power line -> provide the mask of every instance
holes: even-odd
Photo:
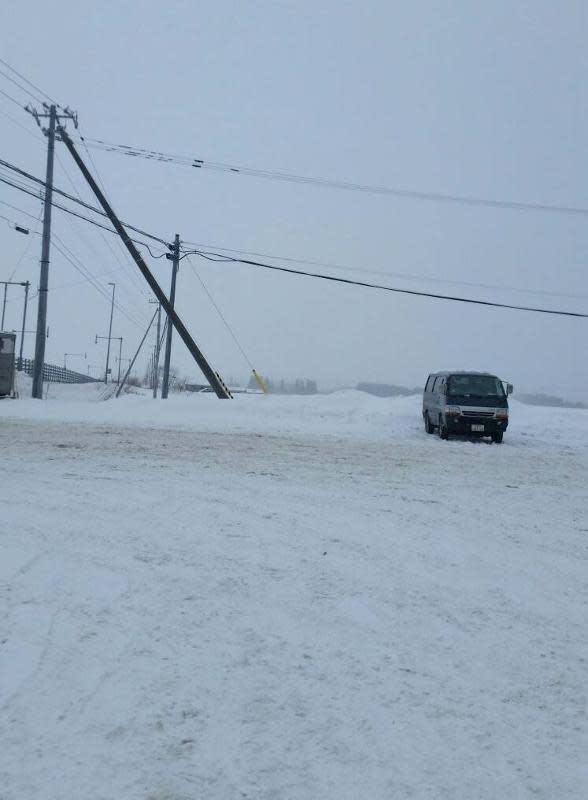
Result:
[[[37,219],[34,215],[9,203],[5,201],[0,199],[0,203],[1,203],[11,209],[31,218],[36,219]],[[0,180],[2,180],[1,177]]]
[[[106,290],[97,283],[95,277],[78,256],[76,256],[57,234],[53,233],[52,237],[58,241],[54,246],[69,263],[97,290],[100,295],[110,303],[111,299]],[[122,315],[130,322],[137,327],[142,328],[144,324],[135,318],[117,301],[113,304]]]
[[[30,236],[20,257],[16,263],[9,277],[9,280],[12,280],[25,257],[28,252],[33,240],[33,236]],[[35,231],[32,231],[33,235],[40,235],[38,229],[39,224],[43,213],[42,207],[36,219]]]
[[[298,183],[348,191],[353,191],[381,195],[388,195],[411,199],[505,209],[579,215],[588,215],[588,208],[552,204],[490,199],[481,197],[437,192],[409,190],[403,188],[364,184],[312,176],[306,176],[282,171],[263,169],[206,160],[194,157],[180,156],[150,149],[107,142],[80,136],[95,169],[95,165],[86,144],[110,151],[116,151],[132,156],[214,170],[268,179]],[[2,58],[0,62],[21,80],[52,103],[62,107],[44,91]],[[0,69],[0,74],[37,101],[42,103],[38,96]],[[19,102],[0,89],[3,95],[20,107]]]
[[[275,170],[261,169],[215,161],[210,161],[195,157],[181,156],[154,150],[81,137],[82,141],[97,149],[155,161],[200,169],[205,169],[312,186],[377,195],[392,196],[407,199],[500,209],[588,216],[588,208],[554,204],[492,199],[470,195],[464,195],[427,191],[422,191],[379,185],[372,185],[318,177],[307,176]]]
[[[222,254],[195,250],[187,253],[183,257],[193,254],[217,263],[222,262],[240,263],[247,265],[290,274],[314,278],[349,285],[414,296],[499,308],[562,316],[581,318],[588,318],[588,313],[583,313],[501,303],[491,301],[432,293],[414,290],[404,289],[349,279],[273,265],[246,259],[223,256]]]
[[[5,216],[0,214],[0,219],[4,220],[8,223],[11,228],[17,229],[21,227],[17,222]],[[29,233],[29,231],[25,229],[24,228],[24,232]]]
[[[94,287],[99,291],[101,295],[110,302],[110,297],[94,280],[95,277],[83,263],[79,257],[75,255],[57,234],[53,233],[53,235],[62,248],[68,251],[69,256],[61,250],[57,244],[56,246],[60,253],[84,276],[86,280],[91,282]],[[38,224],[42,213],[37,217],[19,208],[0,200],[0,202],[16,211],[36,220]],[[143,323],[131,319],[129,312],[122,306],[117,301],[114,306],[130,320],[134,324],[140,327]],[[29,240],[25,249],[13,271],[10,277],[11,280],[28,249],[32,240]],[[75,259],[81,267],[80,269],[71,259]],[[0,217],[10,222],[7,217],[0,215]],[[33,235],[38,231],[32,231]]]
[[[399,273],[361,267],[354,267],[331,262],[282,256],[263,252],[246,250],[238,248],[228,248],[222,246],[184,240],[184,244],[200,250],[220,250],[225,252],[271,259],[294,264],[323,267],[355,273],[360,273],[378,275],[383,275],[390,278],[397,278],[414,281],[416,280],[447,285],[459,285],[473,288],[515,292],[567,298],[588,298],[588,296],[575,293],[556,292],[536,289],[489,284],[447,279],[430,276],[407,273]]]
[[[29,90],[13,78],[8,75],[2,70],[0,70],[0,75],[9,81],[31,97],[37,102],[42,104],[43,102],[38,96],[34,94]]]
[[[42,214],[42,209],[41,212],[36,219],[37,224],[34,230],[28,230],[21,225],[5,216],[0,214],[0,218],[5,220],[8,224],[16,230],[22,232],[26,232],[28,235],[28,239],[24,248],[13,269],[8,278],[8,281],[12,281],[20,265],[24,259],[31,245],[34,236],[38,234],[38,224]],[[34,218],[33,216],[10,204],[0,200],[1,203],[18,212]]]
[[[83,284],[87,282],[87,278],[82,281],[77,281],[69,282],[51,286],[49,291],[54,291],[62,289],[72,288]],[[114,274],[118,274],[118,270],[119,269],[115,268],[110,270],[96,274],[92,274],[95,279],[103,278],[107,276],[111,276]]]
[[[402,289],[337,277],[272,265],[246,259],[225,256],[219,253],[209,253],[199,250],[185,252],[183,257],[191,252],[209,260],[247,264],[272,270],[318,278],[326,280],[394,292],[437,299],[442,299],[508,309],[577,317],[584,317],[588,316],[584,314],[524,306],[438,294],[406,289]],[[98,223],[59,204],[53,203],[54,207],[58,208],[115,234],[111,229]],[[6,183],[38,198],[37,194],[11,183],[0,176],[0,182]],[[138,242],[144,246],[151,252],[147,244]],[[144,234],[152,238],[157,238],[148,234]],[[0,159],[0,164],[6,163]]]
[[[327,262],[291,258],[252,251],[244,251],[233,248],[217,247],[221,250],[248,254],[268,258],[274,258],[281,261],[353,271],[370,272],[374,274],[388,274],[401,279],[424,280],[438,283],[469,286],[473,288],[479,288],[502,291],[513,291],[543,295],[569,297],[580,297],[576,294],[549,292],[512,287],[484,284],[462,281],[450,281],[443,279],[417,275],[388,273],[383,271],[360,269]],[[44,181],[0,158],[0,165],[12,170],[43,187]],[[68,199],[81,205],[95,213],[105,217],[104,212],[56,187],[53,191]],[[163,239],[128,223],[122,223],[128,228],[163,245],[169,250],[170,245]],[[56,207],[98,226],[111,233],[116,234],[113,230],[96,222],[54,203]],[[158,256],[154,254],[145,242],[141,242],[142,246],[146,247],[153,258],[163,257],[164,253]],[[193,244],[197,247],[206,248],[212,247],[198,243],[186,242],[187,245]]]
[[[242,258],[227,257],[217,253],[209,253],[195,249],[194,253],[210,260],[241,263],[282,272],[301,275],[370,288],[400,293],[454,301],[509,309],[578,317],[588,316],[580,313],[563,311],[495,302],[398,288],[299,270],[284,267],[280,267]],[[44,187],[44,181],[1,159],[0,164],[5,167]],[[78,203],[92,211],[105,216],[103,212],[59,189],[53,189],[59,194],[74,202]],[[111,229],[58,204],[53,204],[58,208],[114,233]],[[133,226],[123,222],[129,229],[137,231],[148,238],[155,240],[169,248],[169,244],[162,239]],[[38,196],[30,191],[11,183],[0,177],[0,181],[33,195]],[[567,209],[588,214],[588,210],[580,209]],[[553,210],[566,210],[561,207],[548,207]],[[143,244],[149,251],[153,255],[147,245]]]
[[[29,135],[37,140],[42,142],[43,140],[42,138],[36,135],[36,134],[14,118],[3,109],[0,109],[0,114],[24,131]]]
[[[253,364],[248,357],[232,328],[229,324],[221,310],[215,301],[212,295],[193,264],[188,254],[186,254],[188,262],[194,274],[202,286],[210,301],[221,319],[245,360],[251,369],[254,370]]]
[[[22,109],[24,108],[19,101],[1,89],[0,90],[0,94],[1,94],[8,99],[18,106],[18,107]]]
[[[53,235],[57,241],[61,244],[61,247],[67,250],[70,255],[71,259],[76,259],[78,262],[91,278],[95,278],[87,267],[84,266],[80,258],[73,253],[70,248],[68,248],[58,235],[54,233]],[[39,222],[42,214],[42,209],[40,215],[36,218],[31,214],[17,207],[0,200],[0,202],[21,213],[31,218],[36,219],[37,223]],[[127,311],[121,306],[119,306],[118,301],[114,305],[134,324],[138,325],[143,324],[136,321],[130,320],[130,317]],[[110,302],[110,297],[102,287],[95,285],[99,292]],[[66,259],[70,261],[74,267],[80,271],[72,262],[68,256],[60,250],[61,253]],[[25,254],[26,253],[26,248],[24,253],[21,257],[17,265],[13,271],[13,275]],[[83,273],[87,280],[91,280]],[[30,245],[30,239],[27,248],[27,250]],[[33,233],[37,233],[37,231],[33,231]],[[111,274],[109,273],[104,273],[102,274]]]
[[[94,220],[67,207],[53,201],[51,206],[85,221],[114,235],[118,235],[113,229]],[[15,182],[0,176],[0,182],[25,193],[40,200],[44,200],[42,192],[37,192]],[[153,258],[160,258],[166,254],[154,255],[150,248],[146,243],[135,239],[131,240],[136,244],[145,247]],[[82,201],[71,198],[74,202],[86,206]],[[163,241],[149,234],[144,234],[147,236],[158,241]],[[27,212],[21,212],[31,216]],[[57,189],[53,191],[59,193]],[[67,195],[68,193],[61,193]],[[127,227],[132,228],[132,226]]]
[[[191,252],[209,260],[230,262],[247,264],[287,273],[303,275],[337,282],[400,293],[454,301],[517,310],[529,311],[566,316],[583,317],[588,316],[584,314],[547,309],[451,296],[406,289],[396,288],[316,273],[276,266],[241,258],[227,257],[219,253],[209,253],[199,250],[195,250]],[[111,229],[98,223],[59,204],[52,203],[56,207],[108,231],[114,233]],[[36,182],[44,186],[44,182],[38,179],[0,159],[0,165],[15,169],[18,174],[23,174]],[[91,206],[61,190],[54,189],[57,193],[94,211],[99,212]],[[165,241],[133,226],[123,223],[132,230],[140,231],[144,235],[170,247]],[[0,176],[0,180],[38,198],[35,193],[11,183]],[[140,243],[147,248],[152,255],[147,243]]]
[[[46,188],[45,181],[8,162],[0,158],[0,165],[14,172],[32,182]],[[85,208],[103,217],[107,216],[103,211],[80,199],[54,186],[53,192],[73,202],[83,206]],[[167,249],[171,249],[170,243],[163,239],[140,229],[128,223],[123,221],[125,227],[138,233],[165,246]]]
[[[122,243],[118,235],[115,240],[122,254],[123,261],[130,269],[130,274],[141,292],[147,300],[149,296],[145,291],[141,280],[138,276],[135,270],[135,265],[129,265],[128,256],[126,249]],[[94,170],[97,179],[106,197],[106,189],[97,166],[88,148],[84,142],[84,148],[88,156]],[[150,248],[146,246],[152,258],[158,258],[163,257],[164,254],[157,256],[153,254]],[[109,243],[106,242],[109,248],[114,256],[114,252]]]
[[[33,83],[23,75],[7,62],[0,57],[0,62],[23,81],[34,89],[52,103],[57,106],[62,107],[54,100],[45,92]]]
[[[111,254],[122,268],[130,284],[136,291],[137,289],[146,297],[143,286],[139,281],[138,277],[134,268],[129,270],[130,266],[126,260],[121,260],[117,252],[105,236],[102,230],[98,227],[98,234]],[[55,155],[62,170],[73,189],[78,199],[82,199],[74,182],[58,154]],[[94,246],[84,235],[83,237],[86,244],[89,244],[91,249],[96,252]],[[119,242],[119,237],[115,240]],[[80,231],[77,235],[81,235]]]

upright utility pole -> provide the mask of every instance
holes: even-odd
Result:
[[[115,283],[109,282],[112,287],[112,293],[111,306],[108,339],[106,362],[104,383],[108,384],[109,364],[110,349],[111,341],[111,337],[113,317],[114,302],[115,290]]]
[[[167,329],[163,376],[161,398],[166,400],[169,390],[169,374],[170,366],[173,325],[169,313],[167,316]],[[180,242],[179,235],[176,233],[172,253],[166,253],[166,257],[173,261],[171,284],[169,302],[172,310],[175,306],[176,279],[179,266],[180,252]]]
[[[118,367],[118,371],[117,384],[120,384],[121,371],[121,367],[122,347],[123,337],[119,337],[119,350]]]
[[[158,304],[156,343],[154,357],[154,367],[153,390],[153,399],[157,398],[157,394],[159,381],[159,369],[160,347],[161,325],[161,303]]]
[[[23,313],[22,324],[22,328],[20,340],[19,361],[19,370],[22,370],[23,349],[26,321],[28,301],[28,295],[30,286],[30,282],[26,281],[24,285],[25,287],[25,295]]]
[[[71,119],[77,128],[77,116],[68,108],[62,109],[62,113],[58,114],[54,104],[48,105],[44,104],[45,113],[40,114],[30,106],[25,107],[27,111],[33,115],[37,123],[41,127],[40,118],[49,118],[49,128],[43,130],[48,139],[46,178],[44,192],[44,211],[38,299],[37,325],[33,374],[32,397],[38,399],[42,399],[43,393],[43,378],[47,321],[47,299],[50,253],[51,219],[53,184],[54,152],[56,126],[58,119],[67,118]]]
[[[47,133],[48,143],[42,241],[42,250],[40,266],[40,277],[38,293],[38,308],[32,391],[32,398],[43,399],[43,375],[47,321],[47,302],[51,233],[51,219],[53,184],[54,153],[56,122],[56,106],[52,104],[49,110],[49,127]]]

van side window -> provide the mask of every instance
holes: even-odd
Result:
[[[431,386],[431,391],[438,391],[441,384],[442,378],[439,376],[435,378],[432,388]]]
[[[432,385],[434,382],[434,376],[429,376],[427,380],[425,388],[425,392],[430,392],[432,389]]]

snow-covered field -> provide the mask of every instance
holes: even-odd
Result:
[[[556,799],[588,797],[586,693],[588,684],[588,412],[511,405],[511,423],[503,445],[439,440],[423,431],[418,398],[383,400],[352,392],[306,398],[242,396],[220,403],[211,395],[176,396],[163,403],[138,395],[98,403],[99,387],[52,387],[47,401],[0,401],[1,482],[0,487],[0,799],[11,800],[172,800],[252,798],[261,800]]]

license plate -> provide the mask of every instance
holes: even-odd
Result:
[[[486,427],[482,424],[472,424],[471,427],[471,431],[474,432],[484,432],[485,428]]]

